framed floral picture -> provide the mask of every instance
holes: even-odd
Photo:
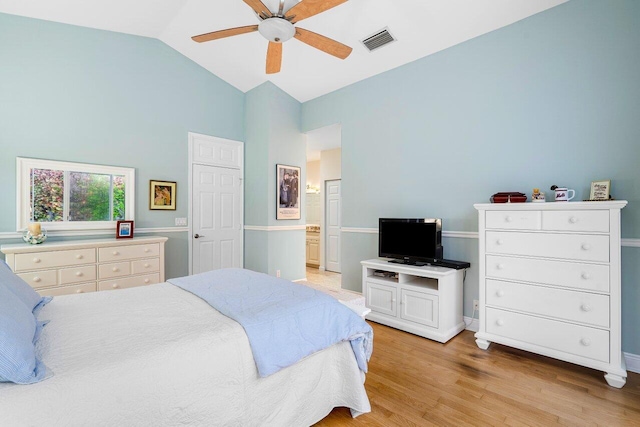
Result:
[[[176,210],[176,182],[150,180],[150,210]]]
[[[130,220],[117,220],[116,235],[116,239],[125,238],[133,238],[134,232],[134,221]]]
[[[599,181],[593,181],[591,184],[590,196],[590,200],[608,200],[610,196],[610,192],[611,182],[610,180],[603,180]]]
[[[277,220],[301,219],[300,198],[300,167],[282,165],[278,164],[276,167],[276,178],[277,196],[276,204],[277,208],[276,217]]]

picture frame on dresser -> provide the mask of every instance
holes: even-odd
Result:
[[[133,238],[134,232],[134,220],[118,220],[116,228],[116,238],[118,239],[129,238]]]
[[[591,185],[590,194],[590,200],[608,200],[610,196],[610,192],[611,182],[610,180],[602,180],[598,181],[592,181]]]

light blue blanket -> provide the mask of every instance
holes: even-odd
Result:
[[[342,341],[349,340],[359,367],[363,372],[367,373],[367,364],[372,352],[373,332],[371,327],[353,311],[330,296],[308,287],[264,274],[242,269],[222,269],[185,277],[167,280],[171,283],[201,298],[217,310],[241,324],[246,331],[260,377],[265,377],[295,363],[306,356]]]

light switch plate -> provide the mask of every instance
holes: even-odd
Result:
[[[186,226],[187,224],[187,218],[175,218],[175,225],[178,226]]]

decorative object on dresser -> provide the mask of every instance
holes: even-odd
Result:
[[[177,197],[176,182],[162,181],[150,180],[150,210],[176,210],[176,199]]]
[[[532,193],[531,200],[533,202],[539,203],[542,202],[546,202],[545,195],[545,193],[540,191],[538,188],[534,188]]]
[[[627,205],[625,200],[595,203],[587,202],[507,205],[481,204],[474,205],[479,214],[479,285],[480,289],[479,330],[476,334],[476,344],[484,350],[493,342],[533,352],[606,372],[605,379],[610,386],[620,388],[625,384],[627,375],[621,345],[621,255],[620,211]]]
[[[116,239],[125,238],[133,238],[134,230],[134,221],[124,220],[120,220],[122,221],[117,221],[116,232]]]
[[[47,237],[47,233],[45,229],[40,226],[42,225],[38,222],[33,222],[28,224],[27,230],[24,231],[22,238],[26,243],[33,244],[40,244],[44,242]]]
[[[518,192],[500,192],[493,194],[490,198],[490,203],[517,203],[526,202],[527,198],[526,194]]]
[[[591,183],[590,196],[590,200],[596,200],[600,201],[605,200],[610,200],[610,194],[611,180],[602,180],[600,181],[594,181]]]
[[[48,295],[55,296],[59,295],[125,288],[164,282],[165,278],[164,267],[164,245],[167,237],[146,237],[121,240],[108,239],[69,241],[49,243],[45,246],[36,246],[25,244],[1,245],[0,250],[5,254],[7,263],[13,271],[43,296]]]
[[[361,262],[362,268],[363,292],[365,296],[366,307],[372,310],[366,315],[366,319],[444,343],[465,329],[463,317],[463,286],[464,270],[433,266],[414,266],[392,263],[385,259],[373,259]]]

